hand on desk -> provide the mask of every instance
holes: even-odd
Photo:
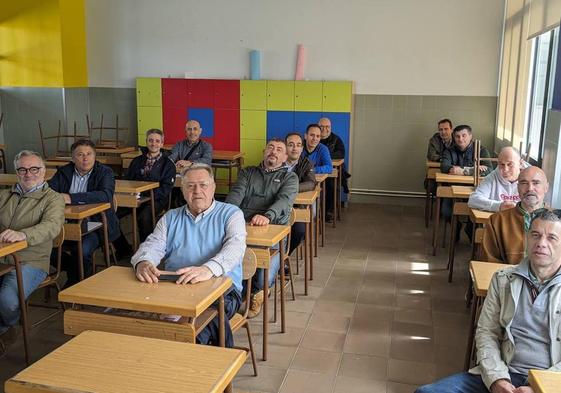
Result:
[[[26,240],[26,234],[22,232],[16,231],[9,229],[7,229],[0,233],[0,242],[6,242],[10,243],[20,241]]]
[[[187,160],[180,160],[176,162],[176,168],[180,170],[188,167],[192,165],[192,162]]]
[[[458,166],[454,166],[449,170],[449,174],[454,175],[463,175],[464,173],[463,168]]]
[[[262,215],[257,214],[253,216],[250,222],[250,225],[259,226],[264,226],[269,224],[270,222],[269,218],[266,217]]]
[[[213,277],[213,273],[208,267],[204,266],[194,266],[182,268],[176,271],[177,274],[181,274],[180,278],[178,279],[177,284],[197,283],[199,282],[206,281]]]
[[[136,276],[139,281],[149,283],[158,283],[158,278],[161,273],[162,272],[149,262],[147,261],[141,261],[136,267]]]
[[[516,393],[517,389],[513,386],[509,380],[504,379],[500,379],[492,383],[490,391],[491,390],[492,393]]]

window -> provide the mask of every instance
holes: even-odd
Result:
[[[527,118],[525,144],[530,143],[529,159],[532,164],[540,165],[543,157],[543,152],[544,136],[548,109],[551,108],[551,102],[553,91],[553,81],[555,72],[556,50],[559,37],[559,28],[532,38],[532,55],[529,85],[529,95],[526,120]],[[527,150],[527,145],[525,145],[523,150]]]

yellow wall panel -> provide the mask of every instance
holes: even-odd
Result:
[[[63,66],[63,82],[65,87],[86,87],[88,83],[86,38],[85,17],[85,9],[84,0],[59,0],[61,21],[62,60]]]

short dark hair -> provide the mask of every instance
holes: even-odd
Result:
[[[91,140],[87,139],[79,139],[72,144],[71,149],[71,153],[73,154],[76,148],[77,148],[80,146],[88,146],[92,148],[95,152],[95,145]]]
[[[316,123],[311,123],[313,124],[309,124],[306,128],[306,133],[308,133],[308,131],[312,128],[317,128],[321,130],[321,127]]]
[[[282,143],[285,147],[286,148],[286,142],[285,140],[280,138],[274,137],[267,141],[266,146],[273,142]]]
[[[285,143],[289,143],[288,142],[289,137],[296,136],[298,136],[300,138],[301,142],[303,142],[303,138],[301,134],[297,132],[290,132],[292,133],[288,133],[285,138]]]
[[[561,221],[561,210],[557,209],[540,208],[536,210],[532,213],[532,217],[531,221],[530,226],[531,227],[534,221],[538,219],[545,221],[557,222]]]
[[[445,123],[448,123],[451,129],[452,127],[453,129],[453,125],[450,119],[446,118],[443,119],[437,122],[438,125]]]
[[[453,133],[460,132],[458,131],[467,130],[471,135],[472,131],[472,128],[468,125],[459,125],[454,128]]]
[[[146,138],[153,134],[157,134],[161,136],[163,140],[164,137],[164,135],[163,132],[159,129],[153,128],[146,131]]]

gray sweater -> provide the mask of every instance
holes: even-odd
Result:
[[[195,149],[188,159],[189,161],[199,163],[203,163],[211,166],[212,160],[212,145],[206,141],[200,140],[201,143],[196,147],[197,143],[190,144],[186,139],[182,141],[177,143],[173,146],[172,151],[169,157],[174,163],[180,160],[185,160],[186,156],[187,156],[191,149],[196,148]]]

